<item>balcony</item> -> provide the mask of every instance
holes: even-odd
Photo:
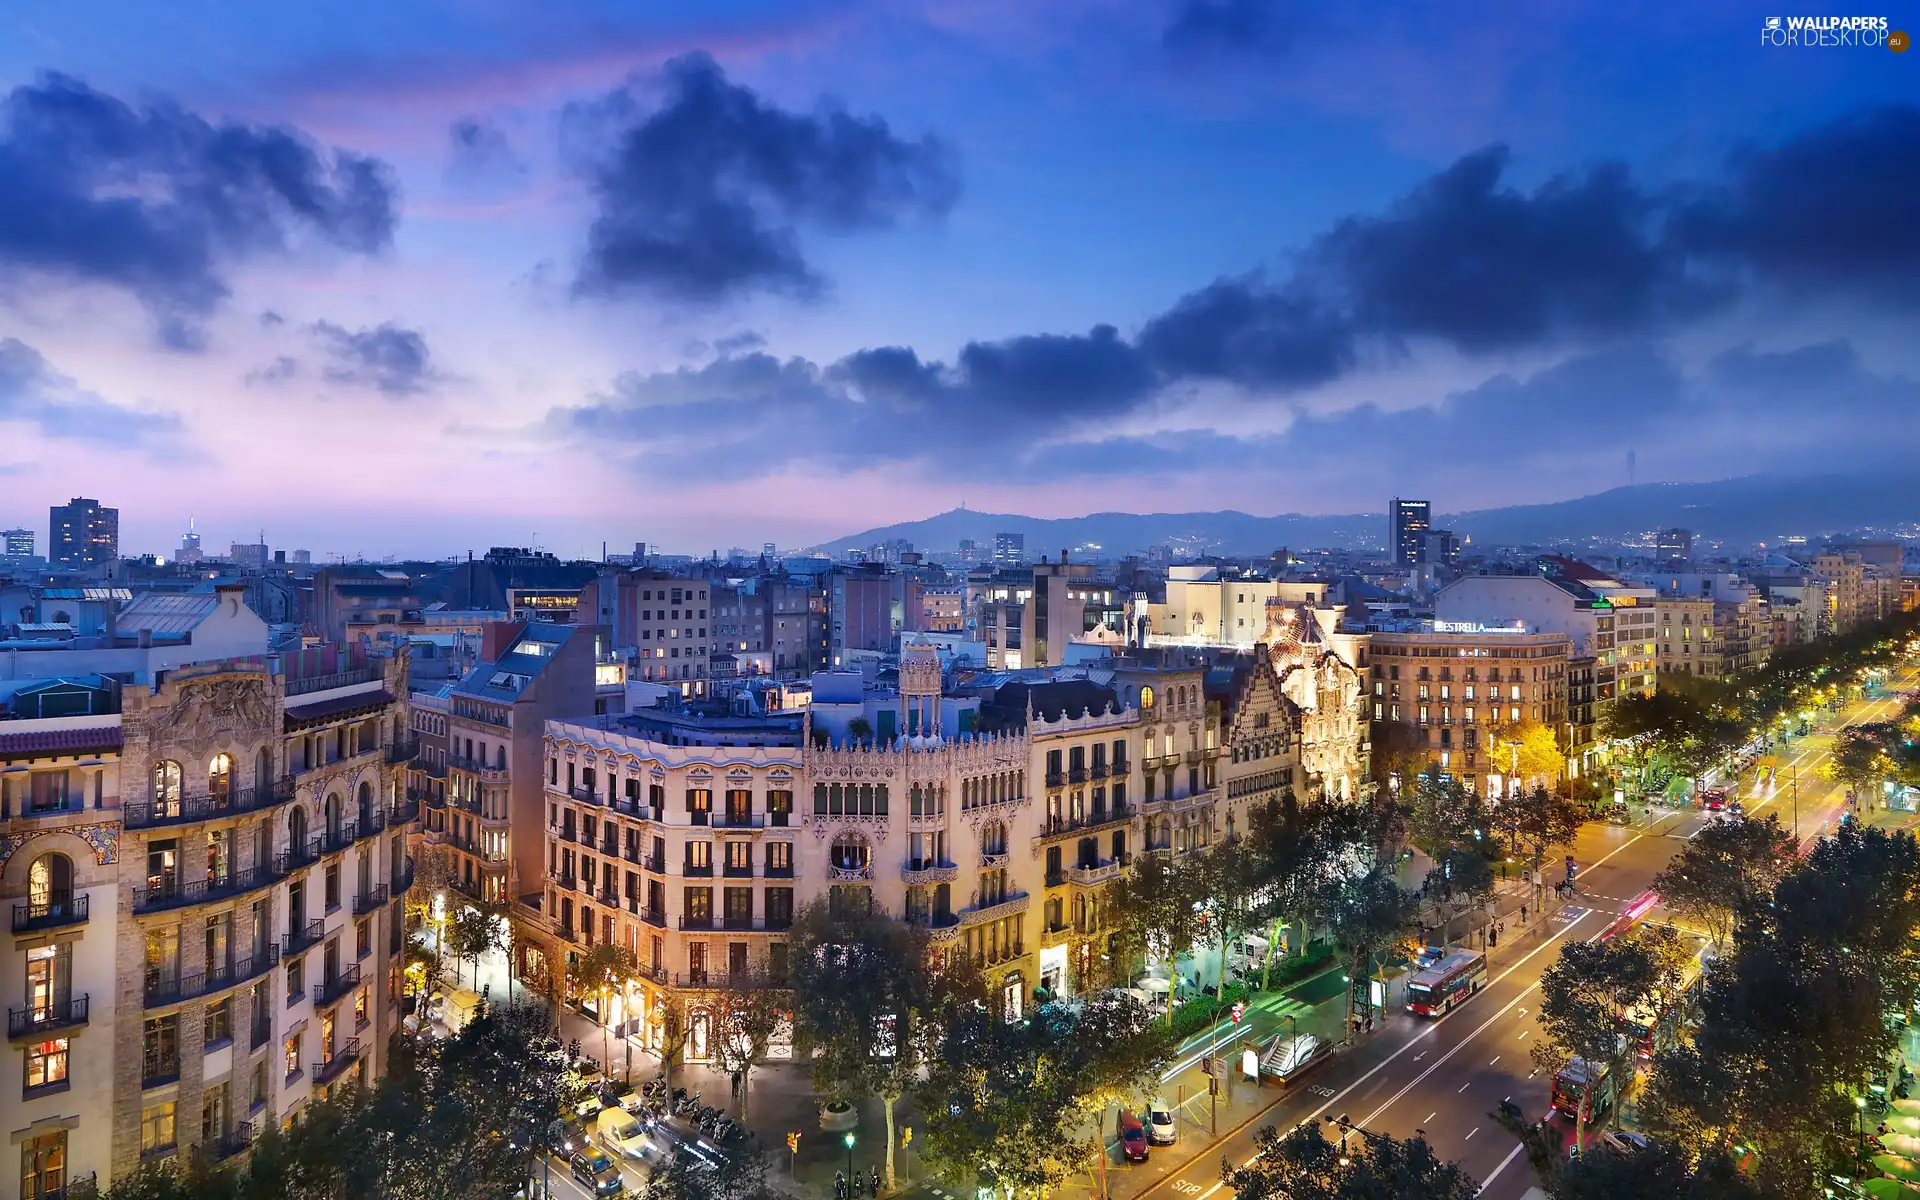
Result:
[[[909,885],[921,885],[953,882],[957,877],[958,867],[950,862],[937,862],[909,860],[901,869],[902,880]]]
[[[348,1066],[358,1059],[361,1051],[360,1039],[356,1037],[350,1039],[335,1049],[331,1056],[321,1059],[313,1064],[313,1081],[316,1087],[330,1082],[344,1072]]]
[[[493,782],[506,782],[509,777],[508,768],[501,765],[491,764],[479,759],[449,753],[447,760],[449,766],[478,776],[484,781]]]
[[[383,677],[380,665],[371,665],[339,672],[287,680],[285,686],[285,694],[289,697],[378,681]]]
[[[216,964],[206,970],[182,976],[155,968],[147,968],[144,989],[144,1007],[151,1008],[178,1003],[249,982],[271,970],[279,961],[279,947],[269,944],[261,954],[250,954],[227,963]]]
[[[165,802],[139,801],[122,804],[122,824],[129,829],[152,828],[223,818],[260,810],[293,799],[294,782],[291,776],[283,776],[269,786],[230,790],[222,794],[179,797]]]
[[[703,931],[715,929],[716,925],[715,919],[710,915],[683,915],[679,918],[678,927],[684,931]]]
[[[956,940],[960,932],[960,922],[958,917],[950,912],[909,914],[907,923],[926,931],[930,943],[939,944]]]
[[[378,885],[365,893],[354,897],[352,907],[354,915],[361,916],[374,912],[385,906],[389,898],[389,890],[387,885]]]
[[[793,879],[794,871],[791,861],[783,863],[768,862],[764,867],[762,873],[763,878],[772,879]]]
[[[713,813],[712,827],[727,829],[763,829],[767,823],[767,814],[750,812],[745,810],[730,810]]]
[[[1118,877],[1124,869],[1124,862],[1117,860],[1103,860],[1090,865],[1081,865],[1068,868],[1066,873],[1069,881],[1077,885],[1090,886],[1102,884]]]
[[[838,883],[859,883],[871,881],[872,875],[870,864],[841,866],[837,865],[829,866],[828,870],[829,880]]]
[[[390,742],[385,749],[385,762],[396,765],[410,762],[418,752],[420,743],[417,735],[410,735]]]
[[[230,1130],[210,1142],[201,1143],[199,1150],[216,1162],[224,1161],[246,1151],[250,1146],[253,1139],[253,1127],[251,1122],[243,1121]]]
[[[1108,775],[1108,767],[1104,761],[1096,760],[1090,766],[1087,773],[1088,778],[1095,781],[1107,779]]]
[[[354,821],[344,821],[323,832],[319,838],[320,854],[325,855],[340,852],[351,846],[358,838],[358,823]]]
[[[1025,911],[1031,901],[1027,893],[1015,893],[1002,900],[988,905],[970,907],[962,910],[959,915],[959,923],[964,926],[983,924]]]
[[[138,915],[228,898],[271,885],[286,874],[277,860],[272,867],[263,868],[258,866],[217,876],[213,878],[184,881],[172,876],[163,876],[161,883],[132,888],[132,911]]]
[[[1004,869],[1009,865],[1009,856],[1006,851],[999,852],[988,852],[981,855],[981,869],[985,870]]]
[[[414,882],[415,865],[413,858],[409,857],[404,860],[404,866],[402,870],[394,875],[390,890],[392,896],[397,898],[409,890]]]
[[[420,797],[417,791],[410,789],[386,812],[386,824],[400,826],[410,825],[420,818]]]
[[[15,904],[13,909],[12,930],[16,934],[85,923],[89,920],[90,898],[87,893],[54,895],[45,901]]]
[[[87,994],[40,1005],[9,1009],[9,1039],[41,1037],[54,1031],[87,1026],[89,1017],[89,1003]]]
[[[729,863],[722,864],[722,875],[726,878],[735,878],[750,879],[755,874],[751,863]]]
[[[578,877],[570,873],[550,872],[547,876],[556,886],[566,890],[577,890],[578,884]]]
[[[313,1002],[317,1008],[333,1004],[357,988],[360,983],[360,970],[357,963],[346,967],[333,977],[313,986]]]
[[[697,864],[689,862],[683,864],[682,874],[687,877],[696,878],[711,878],[714,873],[711,862]]]
[[[1065,814],[1049,814],[1040,833],[1044,837],[1056,836],[1078,832],[1094,830],[1131,820],[1135,813],[1131,806],[1122,805],[1103,809],[1096,808],[1077,816]]]
[[[647,908],[637,910],[637,914],[643,922],[651,926],[662,929],[667,928],[667,920],[665,912],[660,909]]]
[[[1130,775],[1130,767],[1128,761],[1124,759],[1116,759],[1109,768],[1111,778],[1124,778]]]
[[[1087,767],[1070,767],[1068,774],[1068,782],[1072,784],[1081,784],[1087,782],[1089,774]]]
[[[302,844],[291,845],[286,849],[277,854],[274,861],[276,870],[281,875],[315,864],[321,856],[324,842],[323,836],[315,835]]]
[[[324,935],[324,921],[320,919],[313,919],[302,926],[284,935],[281,940],[280,953],[283,958],[289,958],[302,953],[320,942]]]
[[[1045,772],[1045,786],[1049,788],[1059,788],[1065,786],[1066,776],[1064,772],[1058,770]]]
[[[640,859],[639,863],[645,870],[664,875],[670,874],[665,857],[648,856]]]

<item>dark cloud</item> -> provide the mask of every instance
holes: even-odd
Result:
[[[79,387],[74,380],[56,372],[36,349],[11,337],[0,339],[0,421],[30,423],[46,436],[129,448],[171,443],[182,427],[175,413],[131,408],[111,403],[96,393]]]
[[[662,74],[662,103],[649,108],[630,87],[569,111],[570,138],[598,205],[575,288],[583,294],[610,295],[639,289],[682,301],[710,302],[756,289],[815,294],[825,282],[801,252],[798,235],[804,226],[839,231],[886,226],[907,216],[943,216],[958,196],[958,172],[951,149],[932,136],[909,141],[894,134],[883,118],[857,117],[824,100],[812,114],[790,113],[769,105],[751,90],[731,82],[709,56],[694,54],[669,61]]]
[[[450,152],[450,170],[457,176],[472,178],[496,177],[501,175],[524,176],[527,172],[526,164],[514,150],[503,131],[485,117],[471,115],[458,118],[449,128]]]
[[[1663,340],[1766,289],[1766,299],[1873,306],[1911,286],[1914,233],[1896,225],[1904,171],[1885,162],[1916,109],[1846,119],[1731,158],[1713,184],[1642,185],[1620,164],[1603,164],[1525,189],[1509,184],[1510,156],[1497,146],[1461,158],[1376,214],[1348,216],[1308,242],[1287,271],[1219,279],[1145,321],[1133,338],[1105,325],[1078,336],[1035,335],[967,345],[949,366],[902,345],[862,349],[829,364],[725,353],[701,373],[626,377],[612,397],[555,416],[617,426],[628,420],[651,453],[678,434],[740,445],[761,422],[788,457],[839,464],[990,453],[1018,468],[1040,462],[1081,473],[1103,460],[1134,467],[1181,453],[1233,457],[1242,439],[1203,444],[1198,434],[1116,435],[1113,426],[1148,427],[1196,382],[1229,381],[1269,408],[1259,425],[1292,427],[1255,441],[1250,461],[1403,461],[1412,469],[1436,456],[1548,467],[1557,453],[1601,453],[1715,441],[1729,452],[1773,453],[1767,430],[1745,431],[1733,417],[1839,387],[1851,412],[1920,427],[1908,381],[1871,381],[1844,343],[1777,353],[1731,351],[1690,382],[1662,350]],[[1331,415],[1291,412],[1295,396],[1375,362],[1414,357],[1436,344],[1465,358],[1500,353],[1561,362],[1522,378],[1504,375],[1428,404],[1391,411],[1366,405]],[[1890,272],[1845,229],[1803,230],[1798,221],[1844,225],[1849,218],[1886,243]],[[669,391],[677,408],[669,420],[659,408]],[[1242,414],[1222,407],[1222,425]],[[1786,221],[1771,239],[1759,230]]]
[[[350,330],[327,321],[317,321],[310,327],[329,359],[321,374],[329,383],[372,388],[392,398],[423,393],[438,377],[431,364],[429,351],[422,334],[388,322],[372,328]]]
[[[310,236],[353,253],[373,254],[390,243],[396,219],[394,182],[383,162],[344,151],[322,152],[299,132],[288,127],[214,123],[162,99],[137,108],[57,73],[13,89],[0,103],[0,262],[4,267],[126,288],[162,319],[163,341],[191,348],[198,338],[192,327],[228,294],[227,269],[237,262],[282,250],[297,236]]]
[[[1920,108],[1897,105],[1848,115],[1770,146],[1749,146],[1734,155],[1728,180],[1684,193],[1674,225],[1677,237],[1695,254],[1730,265],[1764,280],[1795,288],[1859,290],[1910,304],[1920,300],[1920,200]]]
[[[1161,35],[1162,47],[1179,59],[1241,55],[1269,58],[1284,54],[1292,48],[1307,24],[1308,14],[1302,6],[1271,0],[1181,0],[1171,15]]]
[[[301,365],[295,357],[282,355],[277,357],[273,362],[249,372],[244,379],[249,386],[269,386],[287,382],[298,377],[301,372]]]
[[[1303,388],[1330,381],[1353,367],[1357,356],[1355,335],[1350,322],[1303,288],[1284,292],[1266,288],[1258,276],[1235,280],[1221,280],[1183,298],[1166,313],[1147,322],[1138,339],[1140,349],[1156,367],[1170,377],[1226,379],[1256,387]]]

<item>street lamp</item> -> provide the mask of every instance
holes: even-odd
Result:
[[[849,1130],[844,1136],[843,1140],[847,1150],[847,1173],[850,1189],[853,1181],[853,1151],[856,1141],[855,1133]]]

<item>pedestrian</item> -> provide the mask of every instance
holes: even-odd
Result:
[[[1527,921],[1527,906],[1523,905],[1520,910],[1520,920],[1523,925]]]
[[[881,1176],[877,1165],[870,1168],[870,1177],[871,1195],[876,1198],[879,1197],[881,1189]]]
[[[834,1195],[837,1200],[848,1200],[848,1182],[843,1172],[836,1171],[834,1183]]]
[[[1365,1018],[1365,1032],[1371,1033],[1374,1021],[1370,1011]]]

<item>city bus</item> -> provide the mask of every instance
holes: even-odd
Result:
[[[1440,1016],[1483,987],[1486,979],[1486,962],[1484,953],[1466,949],[1456,949],[1445,954],[1415,974],[1406,985],[1408,1011],[1425,1016]]]
[[[1612,1108],[1618,1092],[1619,1080],[1607,1063],[1590,1064],[1580,1056],[1574,1056],[1554,1075],[1550,1115],[1570,1120],[1578,1120],[1584,1105],[1586,1109],[1584,1122],[1589,1125]],[[1587,1095],[1591,1081],[1591,1097]]]
[[[1676,1044],[1682,1032],[1697,1019],[1705,968],[1711,958],[1711,948],[1703,941],[1685,963],[1679,987],[1673,996],[1660,1003],[1642,1003],[1621,1014],[1619,1029],[1638,1060],[1647,1061]]]

